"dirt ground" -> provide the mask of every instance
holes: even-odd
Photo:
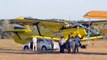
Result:
[[[10,39],[12,40],[8,40],[4,39],[6,40],[0,40],[0,60],[107,60],[107,40],[103,40],[93,41],[89,43],[86,49],[81,49],[81,47],[79,53],[75,54],[69,53],[70,54],[66,53],[62,53],[64,54],[59,53],[59,51],[55,51],[52,53],[49,52],[51,51],[48,51],[44,53],[39,53],[41,52],[37,53],[39,52],[29,51],[23,51],[22,48],[23,45],[15,43],[14,40]],[[83,42],[83,44],[85,44],[88,42]]]

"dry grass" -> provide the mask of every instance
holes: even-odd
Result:
[[[89,43],[87,49],[80,49],[80,53],[76,54],[71,54],[73,53],[67,54],[68,53],[61,54],[57,51],[56,51],[53,53],[47,52],[49,53],[40,53],[29,51],[23,51],[22,48],[23,45],[15,43],[13,40],[0,40],[0,60],[107,60],[107,41],[101,40],[103,41],[94,41]],[[84,45],[86,42],[83,42]],[[94,43],[93,45],[91,44]]]

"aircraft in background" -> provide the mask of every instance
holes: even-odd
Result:
[[[107,36],[107,30],[106,25],[107,27],[106,23],[107,25],[107,11],[90,11],[84,15],[84,18],[88,18],[90,22],[90,19],[101,19],[97,21],[93,21],[93,24],[101,27],[102,28],[99,28],[101,33],[103,34],[101,35],[106,35],[102,37],[105,39],[106,37],[107,39],[106,34]]]

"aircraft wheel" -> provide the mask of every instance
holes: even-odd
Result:
[[[29,50],[29,47],[28,46],[24,46],[24,50]]]
[[[44,45],[42,48],[43,51],[46,51],[47,49]]]

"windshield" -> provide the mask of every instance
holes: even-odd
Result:
[[[50,40],[48,39],[44,39],[48,42],[50,42]]]

